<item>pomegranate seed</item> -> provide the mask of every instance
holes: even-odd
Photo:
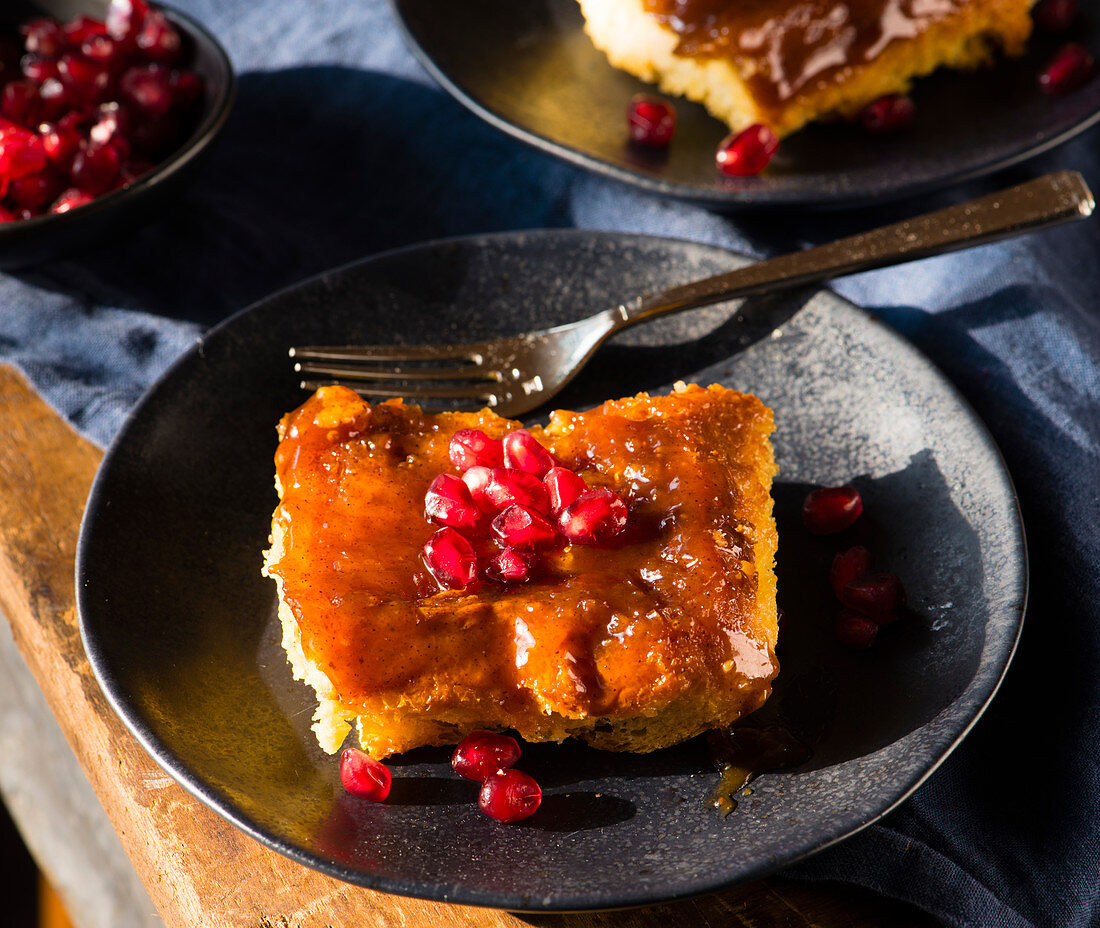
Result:
[[[10,186],[8,195],[13,202],[20,207],[38,210],[54,200],[62,189],[62,184],[55,174],[48,170],[44,170],[13,180]]]
[[[528,775],[514,769],[506,769],[491,774],[485,779],[479,792],[478,801],[479,808],[492,819],[505,823],[513,822],[528,817],[534,813],[541,803],[542,793],[536,781]]]
[[[21,59],[20,68],[24,77],[36,83],[41,83],[50,78],[56,78],[58,74],[58,65],[55,59],[36,54],[27,54]]]
[[[558,519],[558,528],[569,541],[584,544],[597,544],[609,540],[621,532],[626,526],[628,512],[626,504],[618,494],[606,487],[583,492],[568,506],[561,513]]]
[[[462,590],[477,577],[477,558],[471,543],[454,529],[449,527],[444,527],[435,533],[424,546],[423,555],[429,570],[442,588]]]
[[[482,782],[490,775],[500,770],[512,767],[520,756],[520,748],[515,739],[505,735],[478,730],[472,732],[461,741],[453,752],[451,764],[456,773],[465,778]]]
[[[129,126],[129,119],[126,112],[116,103],[101,104],[96,113],[96,121],[88,132],[89,141],[100,144],[107,144],[126,134]]]
[[[171,65],[177,61],[181,54],[181,37],[162,11],[151,11],[145,17],[140,29],[136,35],[137,46],[148,58],[158,62]]]
[[[548,494],[542,482],[533,474],[523,471],[506,468],[495,468],[492,472],[492,477],[484,492],[485,499],[495,509],[502,510],[514,505],[518,504],[534,510],[543,515],[549,514],[550,506]]]
[[[803,504],[802,513],[804,524],[813,534],[830,534],[840,532],[853,524],[862,512],[862,502],[859,492],[851,486],[818,488],[808,494]]]
[[[486,574],[492,579],[507,583],[522,583],[527,581],[530,577],[531,564],[527,557],[514,549],[506,547],[492,558],[486,569]]]
[[[61,26],[66,41],[77,48],[90,38],[96,35],[106,34],[107,30],[104,22],[83,15]]]
[[[861,650],[869,648],[877,638],[879,626],[873,622],[851,609],[842,609],[837,617],[835,625],[835,634],[839,641],[849,647]]]
[[[168,70],[156,64],[130,68],[123,73],[119,81],[119,88],[124,100],[150,116],[162,116],[170,109],[172,98]]]
[[[1034,22],[1043,30],[1050,33],[1060,33],[1069,29],[1078,13],[1078,0],[1041,0],[1033,9],[1032,14]]]
[[[528,472],[540,478],[556,463],[551,453],[527,430],[521,429],[508,433],[503,440],[504,465],[508,468]]]
[[[0,205],[0,223],[15,222],[17,217],[6,208]]]
[[[887,624],[898,619],[897,610],[905,602],[905,593],[899,578],[893,573],[870,573],[851,581],[844,586],[840,598],[843,603],[877,624]]]
[[[77,92],[58,79],[51,78],[44,81],[39,90],[39,106],[38,119],[49,121],[58,120],[78,105]]]
[[[111,36],[117,39],[125,39],[136,33],[141,26],[145,17],[149,12],[149,7],[145,0],[111,0],[106,16],[106,26]]]
[[[75,188],[70,188],[62,193],[54,203],[49,210],[50,213],[58,214],[65,213],[94,201],[94,196]]]
[[[868,572],[872,566],[872,559],[869,550],[862,546],[856,546],[837,554],[834,558],[830,572],[830,581],[833,590],[838,599],[842,597],[842,592],[845,586]]]
[[[389,795],[391,787],[391,774],[387,767],[364,752],[354,748],[347,748],[341,753],[340,766],[340,780],[345,790],[356,796],[378,802],[385,800]]]
[[[38,89],[32,82],[21,80],[10,82],[4,86],[0,101],[0,115],[7,119],[24,126],[29,126],[36,122],[39,97]]]
[[[503,464],[504,458],[502,443],[499,439],[490,438],[486,433],[477,429],[462,429],[453,434],[449,447],[449,457],[454,466],[463,470],[474,466],[499,467]]]
[[[48,162],[41,139],[37,135],[24,131],[18,135],[9,130],[0,141],[0,175],[9,181],[13,181],[41,171],[46,168]]]
[[[543,482],[548,492],[552,512],[557,515],[589,488],[583,478],[567,468],[556,466],[550,469],[543,478]]]
[[[65,54],[58,60],[58,71],[61,81],[86,100],[93,101],[101,99],[108,88],[110,77],[105,67],[101,64],[76,54]]]
[[[669,103],[659,98],[648,95],[641,94],[633,96],[628,109],[628,125],[631,138],[634,142],[651,147],[663,147],[669,144],[676,128],[677,114],[675,108]]]
[[[769,163],[779,147],[779,140],[770,128],[762,124],[755,124],[738,133],[731,133],[720,143],[716,155],[716,163],[719,170],[728,176],[752,176],[760,173]]]
[[[81,45],[81,53],[89,60],[109,70],[119,67],[124,60],[123,51],[119,43],[108,35],[98,35],[90,38]]]
[[[521,505],[512,505],[502,512],[491,522],[491,531],[505,546],[520,550],[532,550],[554,546],[558,540],[557,532],[551,522],[538,513]]]
[[[59,23],[52,19],[46,18],[38,18],[26,23],[19,29],[24,37],[24,44],[27,52],[51,58],[57,57],[61,52],[65,44],[65,36]]]
[[[99,195],[112,188],[119,177],[121,161],[118,151],[112,146],[91,144],[77,153],[73,161],[71,173],[72,181],[79,189],[94,195]]]
[[[174,105],[181,109],[188,109],[197,105],[202,98],[204,90],[203,80],[199,75],[191,71],[184,70],[172,72],[169,82],[173,98]]]
[[[1066,43],[1056,53],[1039,75],[1039,87],[1046,95],[1057,96],[1069,93],[1083,85],[1091,76],[1094,65],[1093,57],[1081,46],[1075,43]]]
[[[481,512],[490,513],[497,510],[486,497],[486,490],[492,479],[492,469],[481,465],[475,465],[466,469],[462,476],[462,480],[466,485],[475,504]]]
[[[441,474],[434,479],[425,495],[425,513],[427,518],[440,524],[469,532],[476,528],[484,516],[474,503],[467,485],[460,478],[446,474]]]
[[[886,134],[902,130],[911,126],[915,116],[915,108],[910,98],[902,95],[886,95],[866,105],[859,113],[859,119],[865,130],[875,134]]]
[[[82,140],[80,133],[74,129],[63,127],[59,124],[55,125],[45,124],[39,130],[47,157],[51,166],[64,174],[69,174],[73,160],[80,147]]]
[[[159,117],[152,116],[148,119],[137,122],[131,131],[130,140],[135,150],[140,151],[154,161],[158,160],[173,150],[183,138],[181,126],[171,113],[167,116]]]

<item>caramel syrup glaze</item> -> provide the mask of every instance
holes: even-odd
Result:
[[[718,784],[707,799],[724,817],[737,808],[736,794],[743,791],[759,774],[798,766],[813,756],[811,748],[784,725],[775,723],[754,723],[750,720],[729,729],[711,731],[707,736],[707,744],[716,763],[720,766],[721,776]]]
[[[347,389],[326,387],[281,422],[276,464],[283,498],[275,517],[285,535],[282,556],[270,572],[283,578],[285,599],[297,619],[306,656],[327,674],[345,706],[420,705],[439,711],[454,704],[481,705],[484,724],[510,725],[530,736],[517,717],[555,713],[568,718],[634,716],[694,691],[719,706],[728,722],[763,703],[775,672],[774,579],[760,606],[753,542],[765,532],[769,561],[775,544],[768,489],[774,468],[766,438],[772,429],[770,412],[754,398],[719,388],[607,405],[588,414],[555,413],[547,430],[531,430],[559,459],[594,486],[609,485],[625,496],[631,509],[628,529],[613,547],[570,546],[540,555],[538,576],[522,587],[483,582],[465,591],[440,591],[421,561],[421,546],[436,529],[423,518],[424,492],[438,473],[455,471],[448,459],[449,438],[459,428],[480,428],[495,438],[520,425],[489,413],[430,415],[395,401],[371,406]]]
[[[772,108],[785,103],[816,82],[834,78],[843,69],[870,63],[894,40],[914,38],[933,23],[959,12],[967,0],[643,0],[645,9],[679,36],[677,54],[702,58],[732,58],[759,102]]]

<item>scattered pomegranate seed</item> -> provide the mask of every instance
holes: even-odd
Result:
[[[731,133],[720,144],[716,153],[716,163],[719,170],[729,176],[753,176],[759,173],[769,164],[779,147],[779,139],[770,128],[762,124],[755,124],[738,133]]]
[[[465,778],[482,782],[490,775],[500,770],[512,767],[520,756],[520,748],[515,739],[505,735],[478,730],[470,733],[458,744],[453,753],[451,763],[454,771]]]
[[[486,466],[474,465],[466,469],[461,478],[466,485],[475,504],[482,512],[489,513],[496,512],[496,507],[486,498],[486,490],[492,479],[492,469]]]
[[[171,108],[172,96],[168,71],[162,65],[152,64],[127,69],[119,78],[119,89],[124,101],[130,103],[149,116],[156,117],[164,116]]]
[[[899,577],[891,573],[869,573],[851,581],[844,586],[840,598],[845,605],[858,612],[877,624],[887,624],[898,619],[898,610],[905,600],[905,593]]]
[[[830,581],[835,596],[840,599],[845,586],[871,570],[872,560],[869,550],[862,546],[855,546],[835,555],[830,572]]]
[[[75,188],[70,188],[62,193],[50,208],[49,212],[56,214],[65,213],[94,201],[95,198],[90,194]]]
[[[425,515],[431,521],[468,532],[475,530],[484,516],[474,503],[467,485],[460,478],[446,474],[441,474],[434,479],[425,496]]]
[[[72,182],[80,189],[94,195],[99,195],[111,189],[119,178],[121,165],[121,159],[118,151],[113,146],[107,145],[89,144],[75,155],[71,171]]]
[[[558,528],[568,541],[583,544],[598,544],[609,540],[621,532],[626,526],[628,512],[626,504],[618,494],[606,487],[584,491],[568,506],[561,513],[558,519]]]
[[[842,531],[854,523],[862,512],[862,502],[859,492],[850,486],[815,489],[808,494],[803,504],[802,513],[804,524],[813,534],[830,534]]]
[[[551,453],[527,430],[521,429],[508,433],[503,440],[504,465],[508,468],[528,472],[541,479],[556,463]]]
[[[573,502],[584,492],[589,488],[583,478],[567,468],[556,466],[550,469],[543,478],[543,482],[548,492],[551,510],[556,515]]]
[[[865,130],[875,134],[887,134],[909,128],[914,122],[915,108],[910,98],[903,95],[888,95],[877,99],[866,106],[859,112],[859,119]]]
[[[461,429],[453,434],[449,447],[449,457],[454,466],[463,470],[476,466],[491,468],[503,466],[504,460],[503,446],[501,440],[492,438],[479,429]]]
[[[508,823],[527,818],[535,812],[541,803],[542,794],[541,789],[532,777],[515,769],[506,769],[491,774],[485,779],[479,792],[478,800],[479,808],[491,818],[499,822]]]
[[[113,38],[121,40],[128,38],[135,34],[142,24],[145,17],[149,12],[149,7],[145,0],[111,0],[106,16],[106,27]]]
[[[340,764],[340,780],[345,790],[356,796],[378,802],[384,801],[388,797],[391,787],[391,774],[387,767],[364,752],[354,748],[347,748],[341,753]]]
[[[835,625],[835,634],[839,641],[849,647],[861,650],[869,648],[875,641],[878,634],[879,626],[854,610],[844,608],[839,612]]]
[[[676,127],[677,115],[675,108],[664,99],[648,95],[640,94],[633,97],[628,108],[628,125],[631,139],[635,142],[650,147],[665,147],[670,143]]]
[[[454,529],[449,527],[444,527],[435,533],[425,544],[423,554],[426,565],[438,583],[445,589],[461,590],[473,582],[477,575],[477,558],[471,543]]]
[[[1077,0],[1040,0],[1032,10],[1032,16],[1035,23],[1041,29],[1049,33],[1059,33],[1068,30],[1077,16],[1079,9]]]
[[[558,537],[553,524],[541,514],[521,505],[512,505],[502,512],[491,522],[491,532],[503,544],[514,549],[527,551],[552,547],[557,543]]]
[[[486,574],[492,579],[507,583],[524,583],[530,578],[531,562],[527,556],[509,547],[506,547],[492,558],[486,569]]]
[[[26,23],[19,29],[24,38],[24,45],[27,52],[50,58],[56,58],[63,50],[66,39],[59,23],[55,20],[47,18],[38,18]]]
[[[1063,45],[1039,74],[1040,89],[1046,94],[1052,96],[1061,96],[1078,89],[1092,76],[1094,61],[1091,55],[1079,44],[1070,42]]]
[[[507,468],[494,468],[489,485],[485,489],[485,498],[496,510],[502,510],[514,505],[522,505],[546,516],[550,510],[549,498],[543,483],[533,474],[523,471]]]

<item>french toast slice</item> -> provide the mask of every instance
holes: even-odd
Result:
[[[832,117],[851,117],[880,96],[908,93],[914,79],[942,67],[970,69],[989,63],[998,50],[1008,55],[1020,55],[1031,30],[1030,0],[809,0],[579,0],[589,37],[614,65],[673,94],[701,103],[736,132],[754,123],[765,123],[781,138],[812,121]]]
[[[714,727],[727,725],[763,704],[777,670],[774,560],[778,544],[769,489],[775,469],[769,438],[774,426],[771,411],[755,397],[719,387],[679,386],[670,395],[612,400],[587,413],[554,412],[545,428],[530,428],[542,444],[593,487],[610,486],[629,503],[627,530],[614,543],[601,546],[573,544],[540,555],[538,573],[525,585],[478,582],[462,591],[440,589],[421,561],[422,546],[437,528],[424,517],[424,493],[437,474],[455,471],[448,458],[449,439],[458,429],[477,428],[497,439],[521,425],[489,412],[429,414],[397,400],[371,405],[344,387],[324,387],[280,422],[275,479],[280,496],[263,571],[277,582],[284,646],[295,675],[315,689],[319,704],[313,728],[323,749],[336,753],[354,723],[362,745],[375,759],[423,745],[453,744],[474,729],[514,730],[529,741],[559,741],[574,735],[601,749],[645,752],[677,743]]]

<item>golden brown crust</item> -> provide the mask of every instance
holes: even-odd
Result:
[[[424,744],[452,744],[473,728],[513,729],[529,740],[560,740],[572,735],[611,750],[649,751],[731,722],[764,702],[776,671],[775,534],[769,490],[775,469],[770,449],[771,413],[756,398],[721,388],[681,387],[669,397],[638,397],[608,403],[588,413],[555,412],[545,430],[531,429],[564,464],[575,469],[593,486],[611,485],[630,502],[628,533],[613,548],[573,545],[543,556],[536,580],[521,586],[484,585],[468,592],[439,591],[420,563],[419,549],[435,529],[422,516],[424,490],[436,473],[453,471],[446,456],[450,435],[473,426],[499,437],[518,425],[489,413],[432,415],[394,401],[372,407],[343,388],[325,388],[282,421],[276,464],[281,495],[265,569],[279,584],[285,643],[295,671],[319,692],[318,738],[327,750],[336,751],[350,721],[357,718],[362,743],[376,758]]]

